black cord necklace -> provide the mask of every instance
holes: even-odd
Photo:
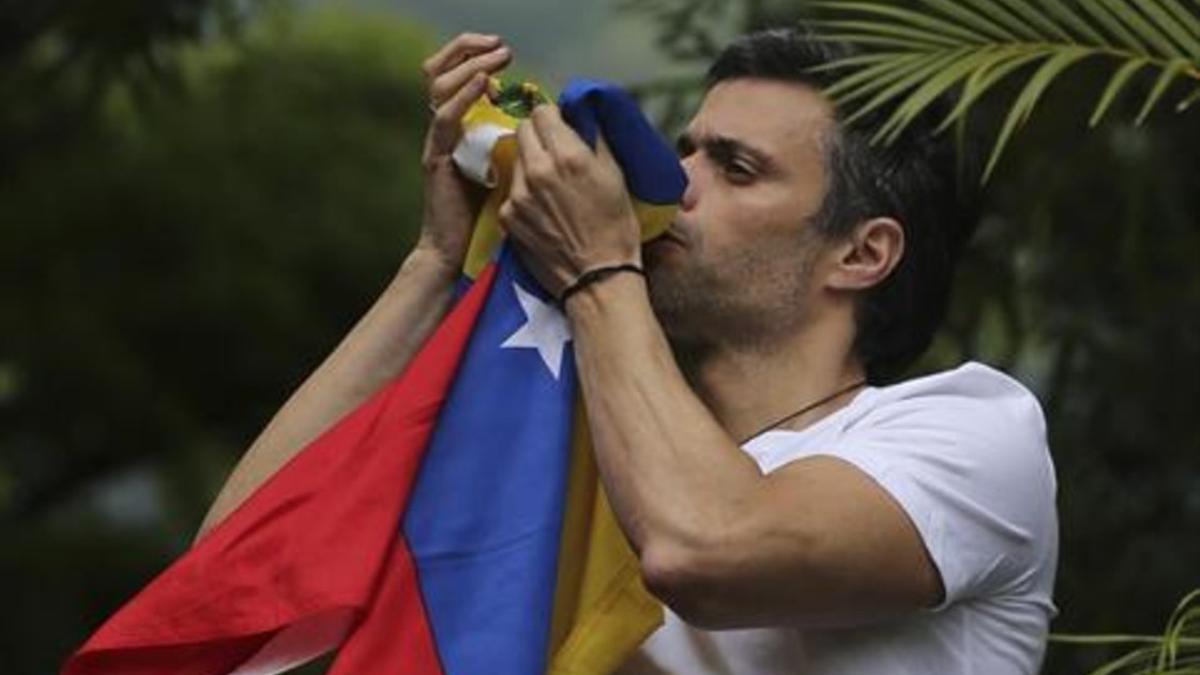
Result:
[[[770,423],[739,442],[740,446],[779,425],[814,409],[847,393],[867,384],[867,380],[863,379],[855,382],[854,383],[802,408]]]

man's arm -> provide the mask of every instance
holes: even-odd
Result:
[[[599,469],[616,516],[640,558],[648,586],[689,622],[704,627],[855,624],[937,603],[941,582],[914,526],[888,494],[861,471],[835,458],[807,458],[764,477],[688,386],[651,311],[644,280],[633,273],[609,276],[573,295],[566,305]],[[619,171],[602,143],[594,155],[562,121],[556,110],[543,106],[518,129],[519,159],[510,196],[499,212],[503,223],[522,246],[533,271],[552,293],[558,293],[584,271],[597,266],[640,261],[637,225]]]
[[[424,62],[433,117],[426,138],[422,159],[425,172],[424,215],[420,240],[379,299],[331,354],[281,408],[238,463],[202,523],[198,539],[243,502],[254,490],[318,435],[402,371],[449,309],[477,212],[478,190],[457,173],[451,155],[461,135],[461,118],[472,103],[488,91],[488,75],[506,66],[512,55],[497,36],[461,34]]]
[[[568,304],[579,372],[601,475],[615,512],[640,556],[647,585],[690,623],[708,628],[777,625],[837,626],[858,624],[937,603],[941,582],[913,524],[885,491],[857,468],[829,456],[798,461],[765,476],[724,430],[684,381],[650,308],[643,279],[634,275],[613,276],[574,295]]]
[[[202,536],[245,500],[257,487],[324,430],[365,400],[382,385],[400,373],[449,308],[458,271],[424,250],[416,250],[410,255],[377,301],[336,348],[285,403],[239,461],[219,493],[201,525],[198,538]]]

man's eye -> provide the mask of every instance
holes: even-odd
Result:
[[[729,180],[733,182],[744,183],[748,183],[755,177],[753,170],[740,162],[732,161],[723,164],[723,171]]]

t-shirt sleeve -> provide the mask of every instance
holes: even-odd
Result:
[[[965,374],[927,389],[912,391],[874,407],[847,428],[829,452],[857,466],[883,487],[899,504],[913,522],[941,576],[945,590],[944,606],[956,601],[1017,587],[1028,582],[1056,538],[1055,479],[1046,443],[1044,416],[1034,396],[1012,379],[990,370]]]

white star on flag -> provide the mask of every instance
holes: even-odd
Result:
[[[537,350],[541,358],[555,379],[559,379],[565,345],[571,338],[570,328],[565,316],[551,304],[542,301],[532,294],[527,292],[518,284],[514,282],[513,286],[518,300],[526,316],[526,322],[502,343],[501,348],[531,348]]]

